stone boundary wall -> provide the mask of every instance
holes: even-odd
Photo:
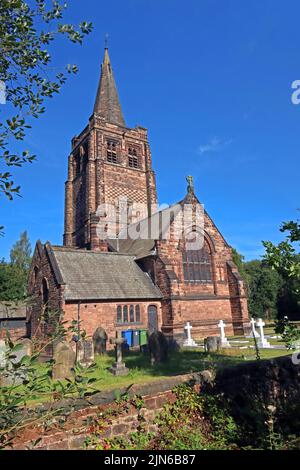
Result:
[[[75,401],[65,400],[56,403],[54,407],[59,408],[63,407],[68,411],[73,408],[62,427],[54,423],[48,430],[41,426],[31,426],[22,431],[14,443],[12,450],[79,450],[83,448],[86,439],[92,430],[93,420],[98,417],[101,421],[101,413],[103,414],[109,409],[117,409],[115,391],[99,392],[88,399],[90,400],[80,399]],[[116,416],[109,417],[103,424],[102,438],[127,435],[137,429],[140,417],[145,418],[146,430],[155,431],[154,418],[166,403],[170,403],[176,399],[171,390],[181,383],[195,381],[195,377],[192,373],[156,381],[141,385],[133,385],[128,392],[129,397],[142,396],[144,401],[144,407],[138,410],[135,406],[129,405],[127,410],[117,412]],[[118,393],[126,393],[126,388],[118,389]],[[48,406],[38,407],[47,413]],[[41,439],[34,447],[33,444],[37,439]]]
[[[93,430],[93,421],[96,417],[101,423],[101,438],[127,435],[131,432],[136,431],[140,423],[140,417],[144,418],[143,423],[149,431],[155,431],[154,418],[166,403],[171,403],[176,399],[172,391],[175,386],[184,383],[189,383],[199,392],[220,393],[229,399],[237,416],[245,415],[247,420],[247,407],[252,404],[254,400],[261,400],[264,405],[274,404],[282,412],[290,413],[293,406],[300,401],[300,366],[293,364],[290,355],[271,360],[265,360],[240,363],[234,366],[221,368],[217,371],[216,376],[209,370],[191,374],[171,377],[140,385],[134,385],[129,388],[118,389],[119,394],[128,392],[128,396],[133,399],[136,395],[142,396],[144,401],[144,408],[138,409],[129,402],[126,410],[117,408],[115,391],[110,391],[98,393],[86,400],[65,400],[55,403],[56,408],[62,408],[69,413],[62,428],[54,424],[46,429],[41,426],[35,426],[25,429],[14,442],[13,450],[32,449],[32,441],[42,438],[34,448],[43,450],[66,449],[82,449],[86,439]],[[101,421],[101,415],[109,410],[117,411]],[[50,406],[44,405],[41,409],[46,413]]]

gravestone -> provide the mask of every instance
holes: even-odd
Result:
[[[224,320],[220,320],[218,326],[220,329],[221,346],[222,348],[226,347],[230,347],[230,345],[226,337],[225,333],[225,329],[226,325],[223,321]]]
[[[148,342],[148,348],[150,355],[151,366],[152,365],[162,363],[167,361],[168,359],[168,343],[166,338],[162,332],[158,331],[154,331],[150,336]]]
[[[265,323],[260,317],[256,323],[260,330],[260,338],[258,342],[258,347],[261,348],[271,348],[271,346],[269,342],[266,339],[264,335],[263,327],[265,326]]]
[[[251,324],[251,334],[248,335],[247,338],[251,338],[255,337],[256,338],[260,338],[260,336],[258,332],[257,332],[255,327],[256,323],[256,320],[253,318],[252,317],[250,322]]]
[[[114,375],[118,376],[123,375],[127,375],[129,371],[122,359],[122,346],[125,341],[126,343],[126,339],[122,337],[121,333],[122,332],[118,331],[116,333],[116,337],[110,339],[110,343],[115,345],[115,353],[116,361],[109,370]]]
[[[0,368],[4,368],[6,364],[6,359],[5,355],[6,355],[7,348],[6,344],[4,340],[0,340]]]
[[[23,347],[21,351],[25,354],[22,355],[31,356],[33,353],[33,342],[28,338],[24,338],[18,342],[18,344],[22,344]]]
[[[188,347],[196,347],[197,345],[197,344],[192,338],[191,333],[191,329],[193,328],[189,321],[187,322],[184,328],[186,338],[183,344],[183,346]]]
[[[80,364],[86,367],[90,366],[94,361],[94,344],[92,340],[84,339],[86,340],[79,341],[77,344],[77,359]]]
[[[95,331],[93,335],[94,353],[97,354],[105,354],[106,352],[106,345],[108,337],[104,329],[100,327],[98,327]]]
[[[0,368],[6,369],[2,373],[0,380],[0,385],[4,386],[8,386],[13,384],[17,385],[23,382],[26,378],[25,371],[21,367],[13,371],[12,363],[17,364],[22,360],[24,356],[31,356],[33,351],[33,342],[29,339],[25,338],[14,345],[18,346],[17,350],[13,351],[9,360],[6,358],[6,354],[9,349],[4,340],[0,340]]]
[[[62,341],[55,344],[53,348],[53,358],[55,362],[52,369],[52,377],[54,380],[66,378],[72,379],[74,375],[75,356],[76,357],[71,345],[66,341]]]
[[[210,336],[204,339],[204,348],[205,352],[210,353],[219,352],[221,345],[221,341],[220,337],[216,336]]]

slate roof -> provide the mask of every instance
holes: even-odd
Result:
[[[65,287],[65,300],[96,300],[139,299],[159,299],[163,296],[160,291],[153,283],[150,277],[139,268],[135,261],[135,257],[130,255],[117,253],[96,252],[87,250],[79,250],[62,247],[52,246],[52,252]]]
[[[105,48],[104,60],[101,66],[101,75],[94,107],[94,113],[104,118],[107,122],[118,125],[125,128],[125,123],[120,104],[111,64],[107,48]]]

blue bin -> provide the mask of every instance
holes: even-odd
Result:
[[[127,343],[128,347],[132,347],[132,336],[133,330],[124,330],[126,331],[122,331],[122,337],[125,338]]]

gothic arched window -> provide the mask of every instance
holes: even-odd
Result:
[[[136,149],[132,148],[129,148],[128,151],[128,163],[129,167],[134,168],[138,168],[139,166],[138,156],[137,153]]]
[[[45,277],[44,279],[43,277],[41,290],[42,300],[42,305],[43,309],[44,319],[46,322],[48,319],[48,311],[49,293],[48,283]]]
[[[201,249],[190,249],[188,250],[184,247],[182,251],[183,266],[184,280],[187,283],[199,283],[212,282],[212,263],[210,247],[206,241]]]
[[[117,143],[114,141],[111,140],[107,141],[107,161],[114,164],[118,163],[117,152]]]

